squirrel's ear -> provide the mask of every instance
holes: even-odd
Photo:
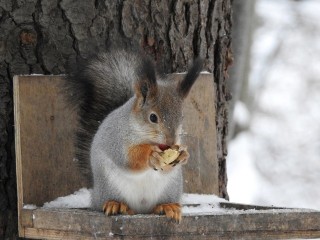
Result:
[[[147,98],[152,98],[156,96],[157,92],[157,86],[155,70],[154,66],[152,62],[149,58],[148,58],[143,59],[143,60],[139,70],[138,71],[138,78],[134,84],[134,90],[137,97],[138,104],[140,107],[146,102]]]
[[[191,88],[195,81],[198,77],[202,69],[203,64],[203,60],[199,58],[197,58],[189,69],[186,75],[182,81],[178,84],[177,90],[181,98],[185,98],[188,94]]]

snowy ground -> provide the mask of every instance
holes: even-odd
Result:
[[[222,202],[226,202],[226,200],[220,198],[214,195],[187,194],[183,194],[181,201],[183,205],[182,211],[184,214],[197,213],[210,213],[210,214],[227,212],[227,209],[220,208],[219,203]],[[82,188],[72,194],[66,196],[60,197],[50,202],[45,203],[43,207],[46,208],[90,208],[91,196],[91,189]],[[34,205],[24,205],[24,209],[35,209],[38,207]]]
[[[251,101],[255,103],[252,109],[246,109],[246,103],[237,103],[235,119],[249,119],[249,128],[239,134],[229,143],[228,168],[228,191],[231,201],[237,202],[294,207],[312,208],[320,210],[320,67],[320,1],[316,0],[295,1],[285,0],[257,0],[256,11],[261,23],[255,34],[252,52],[252,67],[250,75],[250,90],[255,93],[254,97]]]

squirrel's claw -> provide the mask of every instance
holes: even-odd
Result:
[[[121,202],[113,201],[106,201],[103,206],[103,211],[107,216],[112,215],[122,214],[125,215],[133,215],[134,213],[127,205]]]
[[[169,203],[167,204],[162,204],[158,205],[153,209],[153,213],[155,214],[164,215],[162,214],[166,215],[166,217],[174,220],[179,223],[181,222],[181,205],[178,203]]]

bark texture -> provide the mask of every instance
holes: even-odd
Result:
[[[0,148],[0,239],[15,239],[17,232],[16,193],[13,114],[12,89],[12,79],[14,74],[60,74],[65,73],[66,64],[69,60],[88,56],[98,51],[103,51],[110,43],[120,41],[128,45],[139,44],[157,61],[158,65],[167,72],[180,72],[185,71],[195,57],[200,56],[206,58],[205,69],[213,73],[216,86],[217,137],[220,184],[220,196],[227,198],[226,184],[227,180],[225,158],[227,154],[226,142],[227,136],[227,101],[231,98],[226,84],[227,74],[227,69],[230,63],[231,0],[178,0],[135,0],[131,1],[75,0],[0,0]]]

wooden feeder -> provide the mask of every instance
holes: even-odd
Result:
[[[149,215],[120,216],[106,217],[103,213],[84,209],[50,209],[42,208],[43,204],[59,197],[68,195],[83,187],[87,187],[87,182],[79,174],[73,155],[73,135],[76,125],[75,113],[66,106],[62,91],[60,87],[62,76],[14,76],[14,99],[18,197],[19,231],[19,237],[45,239],[121,239],[126,237],[132,239],[150,238],[161,239],[165,238],[174,239],[197,239],[201,236],[205,239],[235,238],[266,239],[298,237],[310,238],[315,237],[320,237],[320,212],[311,210],[295,209],[280,209],[236,204],[222,202],[220,206],[226,209],[235,209],[216,214],[209,213],[185,214],[181,224],[174,223],[163,216]],[[191,157],[188,164],[184,166],[184,191],[190,193],[218,194],[218,162],[216,156],[216,137],[214,96],[215,92],[211,74],[201,74],[200,78],[192,89],[185,103],[182,142],[188,146]],[[27,204],[35,205],[34,209],[23,208]],[[178,73],[175,78],[181,78]]]

